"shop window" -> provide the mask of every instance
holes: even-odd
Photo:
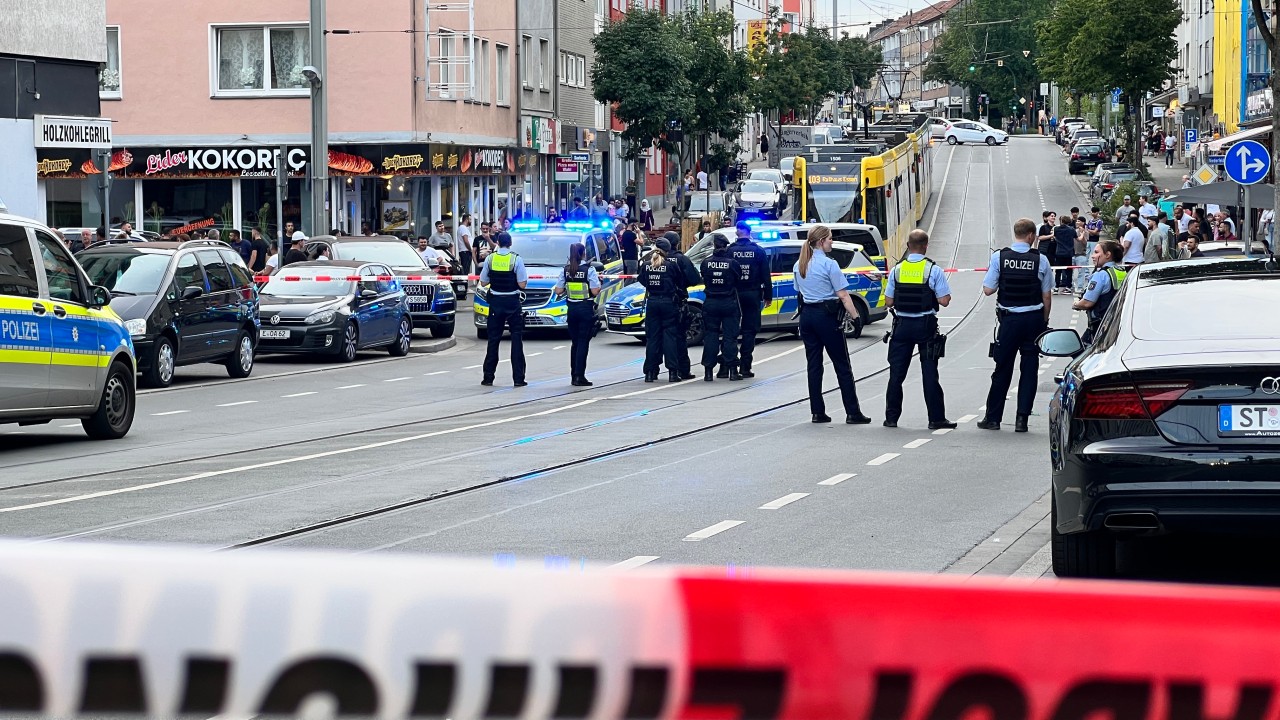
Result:
[[[122,95],[122,83],[120,53],[120,34],[119,27],[107,27],[106,32],[107,57],[106,61],[100,69],[98,75],[100,99],[120,99]]]
[[[304,26],[218,27],[213,29],[214,89],[217,96],[308,95],[309,84],[301,69],[310,64],[308,28]]]

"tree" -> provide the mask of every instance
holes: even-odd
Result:
[[[749,101],[754,109],[767,117],[779,118],[786,114],[808,112],[815,100],[820,99],[831,83],[831,77],[816,71],[819,67],[819,56],[811,34],[796,32],[784,32],[778,9],[774,7],[770,10],[767,42],[753,49],[751,55],[752,73],[755,78],[749,93]]]
[[[686,140],[686,147],[691,137],[698,139],[698,145],[723,163],[737,154],[720,144],[708,145],[711,138],[737,138],[742,132],[751,109],[747,97],[751,81],[749,60],[745,49],[729,47],[734,25],[733,11],[701,12],[690,10],[681,17],[681,32],[688,61],[687,78],[692,89],[692,105],[688,114],[679,118]]]

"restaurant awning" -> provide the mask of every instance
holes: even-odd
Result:
[[[1239,184],[1229,181],[1217,182],[1191,188],[1173,190],[1160,199],[1180,203],[1192,203],[1200,205],[1213,204],[1224,206],[1236,206],[1239,201]],[[1272,209],[1274,197],[1274,184],[1260,183],[1246,187],[1245,200],[1248,207],[1252,209]]]
[[[1256,139],[1271,132],[1271,127],[1269,124],[1265,126],[1247,129],[1209,142],[1208,146],[1211,153],[1216,153],[1220,152],[1228,146],[1242,140],[1252,139]]]

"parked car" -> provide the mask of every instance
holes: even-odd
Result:
[[[685,195],[685,206],[683,210],[676,213],[676,221],[686,218],[700,218],[712,212],[720,212],[723,220],[736,221],[736,201],[733,193],[725,191],[694,190]]]
[[[1009,137],[1007,133],[980,122],[968,120],[962,120],[954,123],[946,130],[944,135],[948,144],[955,145],[967,142],[982,143],[993,146],[1007,142]]]
[[[1092,196],[1094,187],[1096,187],[1104,171],[1115,170],[1134,169],[1128,162],[1103,162],[1097,164],[1093,169],[1091,174],[1089,195]]]
[[[747,172],[744,180],[766,180],[774,184],[779,192],[783,195],[784,199],[788,189],[788,181],[781,169],[765,168],[754,168]],[[794,158],[792,165],[794,165]]]
[[[767,180],[750,179],[740,183],[737,195],[737,206],[742,217],[752,217],[776,219],[780,216],[784,195],[778,188],[776,184]]]
[[[929,117],[928,122],[930,125],[930,133],[932,138],[937,139],[945,139],[947,131],[952,123],[947,119],[939,117]]]
[[[1092,189],[1091,199],[1096,205],[1107,201],[1117,186],[1125,182],[1135,182],[1139,177],[1138,171],[1132,168],[1124,169],[1110,170],[1103,173]]]
[[[261,350],[265,352],[295,352],[328,354],[343,362],[352,362],[362,348],[385,348],[393,356],[406,356],[410,350],[412,327],[408,298],[399,282],[384,264],[353,261],[309,262],[290,264],[288,274],[273,275],[261,290]]]
[[[1100,143],[1081,142],[1073,148],[1069,157],[1068,166],[1069,174],[1076,174],[1086,169],[1094,166],[1109,159],[1109,154],[1105,146]]]
[[[784,178],[789,183],[794,182],[793,175],[794,167],[796,158],[794,156],[782,158],[780,162],[780,171]]]
[[[240,255],[224,243],[207,239],[184,242],[151,242],[105,243],[85,250],[77,256],[92,282],[111,292],[110,308],[123,319],[134,344],[142,386],[163,388],[173,383],[176,367],[198,363],[222,363],[232,378],[247,378],[253,370],[258,339],[259,317],[258,293],[251,274]]]

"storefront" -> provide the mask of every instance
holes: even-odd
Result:
[[[557,152],[560,123],[557,119],[538,116],[523,116],[521,122],[521,147],[532,152],[527,161],[527,171],[522,179],[530,212],[541,217],[556,201],[554,185],[552,178],[554,171],[554,159]]]
[[[435,220],[443,218],[452,229],[454,219],[466,212],[488,220],[505,216],[512,205],[524,202],[524,178],[534,154],[518,150],[433,144],[331,146],[329,155],[330,185],[330,226],[357,234],[366,226],[375,233],[430,234]],[[111,158],[110,211],[113,223],[129,220],[138,228],[163,234],[198,223],[205,227],[248,229],[258,226],[268,237],[277,235],[276,147],[139,147],[115,149]],[[99,225],[94,196],[98,173],[86,150],[40,150],[37,167],[51,225],[66,227]],[[309,214],[304,195],[304,177],[310,153],[307,147],[287,147],[288,188],[280,205],[284,221],[301,228]]]

